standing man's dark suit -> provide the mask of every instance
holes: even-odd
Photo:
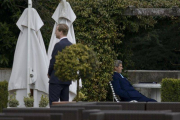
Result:
[[[55,63],[55,57],[58,53],[58,51],[60,52],[66,47],[72,45],[72,44],[67,38],[63,38],[59,41],[61,42],[56,43],[53,50],[52,54],[52,58],[51,58],[49,67],[48,74],[50,78],[49,83],[49,95],[50,105],[55,101],[59,101],[59,97],[61,101],[69,101],[69,86],[71,83],[71,81],[67,81],[65,82],[58,79],[55,75],[54,65]]]
[[[141,102],[146,102],[150,101],[153,102],[157,102],[153,99],[148,98],[140,93],[136,90],[134,88],[127,79],[123,77],[120,73],[116,72],[114,72],[112,84],[115,92],[117,96],[118,94],[119,96],[120,97],[122,101],[128,101],[135,100]]]

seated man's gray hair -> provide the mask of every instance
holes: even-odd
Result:
[[[120,63],[121,65],[122,63],[122,61],[120,60],[115,60],[114,63],[114,67],[118,67]]]

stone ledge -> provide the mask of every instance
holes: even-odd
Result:
[[[140,82],[156,82],[160,83],[161,82],[163,78],[169,78],[180,79],[180,71],[176,70],[127,70],[128,78],[131,82],[132,84]]]

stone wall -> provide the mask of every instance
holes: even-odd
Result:
[[[169,71],[171,70],[127,70],[128,80],[131,81],[132,84],[140,82],[158,82],[158,83],[162,81],[163,78],[171,78],[180,79],[180,71],[174,70]],[[5,81],[3,80],[9,81],[9,80],[11,73],[11,69],[9,68],[0,68],[0,81]]]
[[[127,70],[128,79],[132,84],[142,82],[155,82],[159,83],[161,82],[163,78],[171,78],[180,79],[180,71],[174,70],[169,71],[171,70]],[[153,89],[143,88],[135,88],[139,91],[146,96],[150,98],[151,96],[151,90]]]
[[[132,84],[140,82],[156,82],[160,83],[161,82],[163,78],[171,78],[180,79],[180,71],[161,70],[127,70],[128,79]],[[0,81],[5,81],[3,80],[9,81],[11,73],[11,69],[0,68]],[[148,97],[150,97],[151,93],[151,89],[143,89],[145,88],[141,89],[137,88],[137,90],[138,90],[143,94]]]
[[[9,81],[11,73],[11,69],[7,68],[0,68],[0,81],[5,81],[3,80]]]
[[[180,71],[174,70],[127,70],[128,79],[134,84],[134,83],[143,82],[156,82],[160,83],[161,82],[163,78],[171,78],[180,79]]]

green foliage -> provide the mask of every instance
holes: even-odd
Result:
[[[89,79],[93,79],[95,77],[95,73],[99,65],[99,64],[98,60],[94,51],[86,45],[84,45],[80,43],[76,44],[69,46],[62,50],[62,52],[58,52],[58,54],[56,57],[56,61],[54,67],[55,71],[56,70],[55,74],[60,80],[69,81],[74,80],[78,80],[77,83],[77,93],[79,93],[79,80],[81,77],[81,80],[85,82],[89,81]],[[78,97],[78,94],[77,95]]]
[[[8,98],[8,82],[7,81],[4,81],[0,82],[0,111],[1,113],[3,108],[7,108]]]
[[[173,6],[180,6],[180,0],[68,0],[77,17],[76,21],[73,24],[74,26],[77,43],[81,43],[92,47],[97,54],[98,60],[100,61],[100,65],[94,79],[90,79],[85,82],[83,80],[83,85],[82,91],[87,97],[87,101],[99,101],[108,100],[107,95],[108,89],[108,82],[112,79],[113,63],[114,59],[121,59],[124,65],[124,69],[170,69],[168,70],[178,69],[179,65],[180,49],[178,45],[180,19],[177,17],[166,17],[158,16],[160,17],[144,16],[124,16],[122,11],[130,5],[132,5],[138,8],[170,8]],[[15,46],[19,33],[19,31],[15,24],[26,7],[27,9],[27,0],[22,0],[18,1],[12,0],[1,0],[0,5],[1,7],[0,16],[2,16],[0,23],[0,67],[11,67],[13,60],[13,54],[15,50]],[[59,0],[33,0],[33,6],[37,11],[45,24],[41,30],[46,47],[47,48],[51,35],[54,23],[54,21],[51,17],[59,2]]]
[[[10,94],[10,99],[8,100],[9,106],[10,107],[17,107],[19,104],[19,102],[16,98],[16,92],[13,93],[15,94]]]
[[[87,98],[80,90],[79,95],[79,96],[78,100],[81,101],[85,101]],[[73,100],[73,101],[77,101],[77,95]]]
[[[0,4],[1,8],[0,12],[0,16],[2,16],[0,22],[0,68],[11,68],[12,66],[13,60],[16,44],[19,34],[20,31],[16,25],[16,23],[23,12],[28,6],[28,0],[1,0]],[[44,23],[44,25],[41,29],[41,30],[46,48],[48,48],[48,46],[52,31],[55,21],[51,18],[52,14],[57,6],[59,2],[58,0],[50,0],[43,1],[45,0],[41,0],[35,1],[37,0],[32,0],[33,6],[36,9]]]
[[[41,98],[39,105],[39,107],[46,107],[48,105],[49,101],[48,97],[46,96],[48,95],[42,95]]]
[[[91,101],[100,101],[105,100],[107,96],[106,95],[107,91],[106,89],[108,86],[108,81],[112,79],[113,66],[114,58],[115,60],[117,54],[114,50],[114,45],[117,45],[121,43],[120,38],[122,37],[121,33],[118,33],[118,28],[114,20],[110,17],[113,17],[110,7],[109,3],[106,2],[96,1],[82,0],[84,1],[70,1],[70,3],[78,19],[77,18],[74,24],[74,28],[76,33],[76,38],[77,42],[85,44],[93,47],[95,52],[97,52],[97,56],[100,62],[100,64],[99,68],[96,72],[95,77],[94,79],[90,79],[87,81],[83,81],[82,80],[83,84],[82,92],[87,96],[86,100]]]
[[[13,51],[10,49],[15,46],[15,40],[14,42],[15,37],[14,37],[12,32],[10,30],[11,25],[8,25],[5,21],[5,23],[0,22],[0,37],[1,35],[0,40],[0,63],[1,67],[8,67],[9,62],[11,61],[12,62]]]
[[[164,102],[180,102],[180,80],[178,79],[166,78],[162,80],[161,91],[161,101]]]
[[[76,40],[81,43],[89,45],[94,47],[94,49],[97,53],[99,59],[101,63],[100,68],[96,73],[95,79],[92,79],[83,83],[82,91],[87,97],[87,101],[100,101],[107,100],[107,91],[109,91],[108,82],[112,79],[113,67],[113,63],[116,58],[120,59],[124,61],[126,66],[132,66],[133,61],[131,59],[132,51],[127,49],[127,45],[121,45],[122,41],[125,42],[126,36],[130,36],[134,33],[138,33],[141,30],[147,30],[154,27],[157,22],[153,17],[149,17],[137,16],[133,17],[127,16],[123,16],[123,10],[130,5],[133,5],[137,7],[150,7],[153,5],[149,2],[145,1],[123,0],[114,0],[96,1],[83,0],[79,1],[70,1],[71,6],[76,14],[78,19],[75,21],[74,26],[76,33]],[[93,94],[89,94],[90,91]]]
[[[55,75],[58,77],[59,77],[59,79],[67,81],[76,80],[80,79],[81,78],[82,80],[86,80],[94,77],[96,70],[98,67],[98,60],[95,53],[92,49],[85,45],[78,43],[79,44],[74,44],[70,46],[69,46],[62,50],[62,52],[58,52],[58,54],[56,57],[56,61],[54,67],[54,68],[56,71]]]
[[[33,107],[34,100],[33,95],[32,97],[30,93],[29,92],[29,97],[24,97],[24,103],[26,107]]]
[[[23,1],[16,1],[16,2],[13,0],[1,0],[0,4],[1,8],[0,14],[1,18],[0,25],[0,67],[11,67],[12,65],[15,48],[15,47],[19,32],[17,27],[16,26],[17,19],[18,19],[21,13],[22,12],[20,12],[22,8],[16,6],[20,6],[18,4],[22,5],[23,3]]]
[[[179,68],[179,60],[180,54],[179,49],[180,51],[179,41],[180,37],[179,30],[177,27],[179,24],[179,20],[177,19],[173,20],[166,18],[159,20],[159,22],[155,25],[154,29],[148,30],[149,31],[139,33],[131,37],[127,37],[124,45],[128,45],[128,47],[124,49],[132,50],[131,51],[132,53],[131,60],[135,63],[134,66],[128,66],[128,69],[135,69],[158,70],[178,70]]]

